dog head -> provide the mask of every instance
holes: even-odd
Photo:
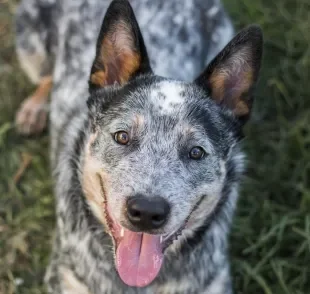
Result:
[[[228,163],[240,138],[241,129],[249,116],[252,104],[252,92],[258,75],[262,51],[262,33],[258,27],[252,26],[240,32],[219,54],[199,77],[191,83],[172,80],[157,76],[152,72],[143,39],[132,9],[127,1],[116,0],[112,2],[105,17],[97,44],[97,50],[90,77],[89,118],[91,122],[91,130],[86,146],[83,168],[83,187],[86,198],[94,214],[106,227],[113,240],[116,254],[116,266],[120,276],[125,283],[131,286],[147,286],[157,275],[163,262],[164,253],[177,243],[181,243],[190,232],[195,231],[214,211],[223,196],[223,184],[227,181]]]

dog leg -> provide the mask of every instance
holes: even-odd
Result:
[[[43,131],[46,125],[47,117],[47,106],[48,96],[50,92],[52,85],[52,78],[49,76],[41,79],[37,88],[32,95],[25,100],[22,104],[19,110],[16,115],[16,124],[19,132],[24,135],[37,134]]]
[[[31,82],[38,85],[34,93],[24,101],[16,115],[16,122],[18,131],[23,134],[28,135],[40,133],[45,128],[47,119],[47,110],[46,108],[48,96],[52,85],[52,74],[54,65],[55,53],[57,46],[54,21],[55,23],[56,0],[23,0],[18,7],[16,14],[16,50],[20,65],[23,70],[27,75]]]

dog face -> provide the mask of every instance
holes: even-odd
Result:
[[[116,266],[120,276],[127,285],[140,287],[148,285],[155,279],[163,263],[164,253],[177,243],[185,239],[185,235],[202,225],[204,220],[214,211],[222,197],[222,190],[227,177],[227,164],[240,137],[241,128],[249,116],[252,102],[251,94],[258,75],[262,50],[262,38],[260,29],[253,26],[239,33],[211,63],[203,73],[192,83],[187,83],[158,77],[152,73],[143,39],[131,7],[127,1],[113,1],[106,14],[97,44],[97,52],[90,78],[89,118],[91,122],[91,133],[86,145],[82,171],[83,185],[85,196],[94,214],[106,227],[114,242],[116,257]]]

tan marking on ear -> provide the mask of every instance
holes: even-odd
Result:
[[[254,82],[254,77],[253,70],[250,70],[250,69],[244,73],[243,81],[242,86],[243,91],[241,92],[245,92],[249,90],[251,86]]]
[[[249,70],[248,71],[244,73],[244,76],[238,90],[239,94],[237,98],[237,102],[235,106],[234,111],[235,115],[240,116],[244,116],[248,115],[250,111],[250,107],[242,98],[250,89],[253,84],[254,80],[254,78],[253,71]],[[247,97],[244,98],[247,99]]]
[[[75,275],[73,271],[63,266],[62,265],[59,269],[60,274],[60,278],[62,286],[63,293],[66,294],[91,294],[87,286],[80,281],[78,279]]]
[[[122,55],[121,66],[120,75],[119,73],[120,83],[122,84],[126,83],[129,79],[139,68],[140,63],[141,61],[141,57],[139,54],[135,53],[127,53],[129,54],[124,54]]]
[[[234,114],[237,116],[247,116],[245,115],[249,114],[250,110],[248,106],[245,102],[240,100],[241,101],[238,101],[236,106],[234,110]]]
[[[107,76],[105,72],[101,70],[92,74],[90,79],[92,84],[94,84],[98,86],[102,87],[106,85],[106,78],[107,80],[106,76]]]
[[[209,80],[212,92],[212,98],[218,103],[222,102],[226,97],[227,94],[229,94],[233,104],[231,108],[235,108],[242,95],[248,91],[253,83],[254,74],[252,66],[247,62],[250,58],[248,48],[243,48],[232,56],[222,65],[214,69]]]
[[[227,72],[220,70],[215,70],[212,74],[210,78],[210,84],[212,91],[212,98],[218,103],[219,103],[224,99],[225,93],[225,82],[229,76]]]
[[[126,53],[124,52],[114,57],[105,57],[104,60],[110,60],[108,61],[102,61],[105,65],[105,71],[101,70],[96,72],[91,75],[91,82],[96,85],[102,87],[112,84],[115,82],[119,83],[121,85],[125,84],[130,78],[139,68],[141,58],[139,54],[135,53]]]
[[[248,92],[253,83],[253,72],[249,66],[248,71],[242,72],[238,70],[232,72],[222,69],[218,69],[214,71],[210,78],[210,84],[212,91],[211,96],[217,103],[221,103],[224,99],[228,107],[233,111],[236,116],[243,116],[247,115],[250,111],[249,105],[247,105],[246,101],[242,100],[243,95]],[[234,79],[234,74],[237,75],[239,80],[235,86],[230,87],[229,85],[230,79]],[[231,97],[227,97],[228,94]]]
[[[106,85],[110,85],[116,82],[122,85],[126,83],[134,73],[138,70],[141,63],[141,55],[134,50],[134,41],[132,40],[131,33],[128,29],[125,24],[120,23],[114,28],[113,33],[107,34],[102,41],[100,53],[95,62],[97,65],[98,71],[93,73],[91,76],[91,82],[96,85],[102,87]],[[104,67],[104,69],[100,65],[101,63]]]

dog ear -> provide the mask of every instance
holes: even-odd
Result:
[[[252,25],[245,29],[235,36],[231,42],[227,45],[209,65],[205,71],[197,78],[195,82],[206,90],[213,100],[220,105],[231,110],[235,116],[244,122],[248,119],[251,109],[253,100],[252,93],[257,80],[261,62],[263,45],[262,31],[258,26]]]
[[[127,82],[132,78],[140,74],[152,72],[150,66],[146,48],[144,44],[143,38],[133,11],[127,0],[114,0],[110,5],[106,13],[101,29],[97,43],[96,52],[96,56],[92,66],[89,84],[90,89],[99,88],[116,83],[121,85]]]

